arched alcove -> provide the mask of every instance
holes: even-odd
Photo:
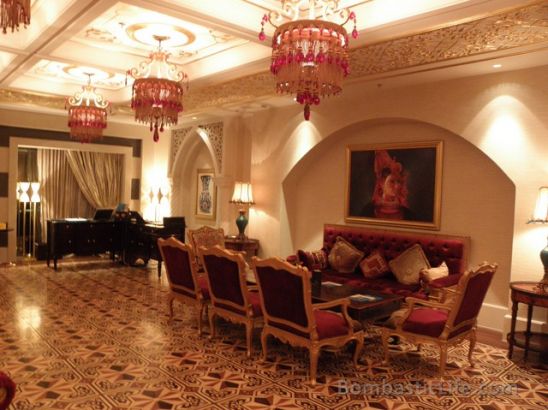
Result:
[[[198,128],[193,128],[186,136],[179,148],[174,160],[171,176],[172,176],[172,188],[171,209],[173,215],[181,215],[185,216],[187,227],[193,229],[202,225],[216,225],[216,218],[204,218],[196,216],[197,180],[197,174],[198,170],[211,169],[217,177],[219,172],[207,135]],[[217,211],[214,215],[218,215]]]
[[[326,137],[305,154],[292,168],[283,181],[283,192],[289,227],[289,233],[294,249],[319,249],[322,245],[322,231],[324,222],[345,224],[344,216],[346,169],[346,147],[352,144],[364,144],[408,142],[442,140],[444,144],[442,184],[441,229],[438,233],[471,236],[470,264],[476,264],[484,260],[498,262],[499,269],[485,302],[494,310],[484,309],[483,314],[498,314],[501,324],[506,310],[510,274],[514,217],[515,187],[513,183],[497,164],[467,140],[449,131],[432,124],[413,120],[388,118],[364,121],[343,128]]]

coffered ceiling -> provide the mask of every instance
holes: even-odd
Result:
[[[185,99],[185,115],[206,111],[218,114],[261,110],[271,105],[292,103],[291,98],[274,98],[273,82],[268,71],[270,55],[269,39],[262,44],[257,37],[262,16],[269,10],[279,8],[280,0],[126,0],[33,0],[30,27],[0,36],[0,107],[59,112],[63,109],[65,97],[74,94],[87,80],[87,73],[93,73],[93,82],[99,92],[114,104],[113,121],[128,120],[131,80],[126,84],[126,71],[142,62],[156,45],[153,35],[169,36],[163,45],[171,54],[171,61],[180,65],[190,78],[190,90]],[[426,74],[433,79],[449,75],[470,75],[488,72],[495,61],[503,64],[502,70],[545,64],[548,60],[548,1],[484,0],[341,0],[340,4],[351,7],[358,17],[359,38],[351,43],[352,82],[400,78],[410,81]],[[274,30],[267,26],[267,36]]]

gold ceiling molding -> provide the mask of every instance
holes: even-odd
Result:
[[[455,59],[475,56],[512,49],[519,47],[533,45],[548,41],[548,2],[544,1],[526,7],[501,13],[475,20],[422,33],[407,36],[366,46],[352,50],[350,54],[351,78],[358,78],[435,63],[443,62]]]
[[[402,70],[413,72],[422,70],[426,65],[470,57],[479,57],[488,58],[490,53],[497,52],[497,57],[504,56],[504,50],[510,55],[516,53],[518,47],[541,45],[548,45],[548,0],[544,0],[523,7],[502,12],[453,25],[372,44],[350,50],[352,72],[349,78],[356,80]],[[184,101],[185,111],[196,111],[250,101],[263,97],[269,97],[274,94],[275,82],[270,72],[266,71],[219,84],[191,89]],[[14,104],[29,104],[52,108],[64,109],[65,100],[61,97],[54,97],[12,90],[0,89],[0,102]],[[113,114],[132,114],[127,103],[113,106]]]
[[[399,70],[407,69],[461,58],[485,55],[489,53],[510,50],[520,47],[540,44],[548,42],[548,1],[544,0],[524,7],[441,28],[426,32],[414,34],[373,44],[350,50],[351,79],[358,79]],[[190,91],[186,99],[186,109],[195,111],[231,103],[242,102],[273,95],[274,80],[269,72],[264,72],[240,78],[218,85],[213,85]]]
[[[12,105],[25,105],[38,106],[53,109],[65,110],[66,97],[55,97],[44,94],[32,93],[14,90],[4,89],[0,88],[0,103]],[[132,115],[133,112],[127,102],[123,104],[112,104],[112,115]]]

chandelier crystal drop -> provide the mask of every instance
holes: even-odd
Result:
[[[94,74],[86,73],[88,77],[88,84],[82,87],[82,91],[74,94],[74,96],[67,98],[65,105],[66,110],[68,106],[68,123],[71,138],[76,139],[83,143],[88,143],[94,140],[102,138],[103,131],[107,126],[107,112],[110,108],[110,103],[104,100],[103,97],[95,92],[95,88],[91,84],[91,76]]]
[[[23,25],[25,27],[30,24],[31,0],[0,0],[0,24],[5,35],[10,27],[12,32],[19,29],[19,25]]]
[[[161,43],[169,38],[165,36],[153,36],[158,42],[158,49],[150,54],[148,59],[140,63],[138,67],[128,70],[127,74],[134,78],[132,93],[131,107],[135,113],[135,120],[139,122],[149,124],[155,142],[159,141],[159,131],[163,132],[165,126],[176,125],[178,121],[178,114],[183,111],[182,101],[184,90],[188,90],[188,76],[175,65],[168,62],[169,53],[162,50]]]
[[[341,92],[343,80],[350,72],[348,57],[348,46],[349,40],[347,32],[343,26],[351,20],[354,24],[352,37],[357,39],[356,15],[347,8],[339,8],[339,0],[281,0],[281,11],[274,10],[263,16],[259,38],[263,42],[266,38],[264,27],[265,23],[269,23],[276,28],[272,40],[272,56],[270,70],[277,78],[276,91],[283,94],[294,94],[297,102],[304,105],[304,116],[307,121],[310,117],[310,106],[319,104],[321,99]]]

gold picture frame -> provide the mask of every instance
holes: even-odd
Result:
[[[388,143],[352,145],[347,147],[346,160],[345,221],[350,222],[439,230],[441,223],[441,194],[443,155],[443,141]]]
[[[214,178],[215,176],[213,169],[197,169],[196,188],[196,200],[195,213],[196,217],[207,219],[215,219],[216,201],[216,186]]]

